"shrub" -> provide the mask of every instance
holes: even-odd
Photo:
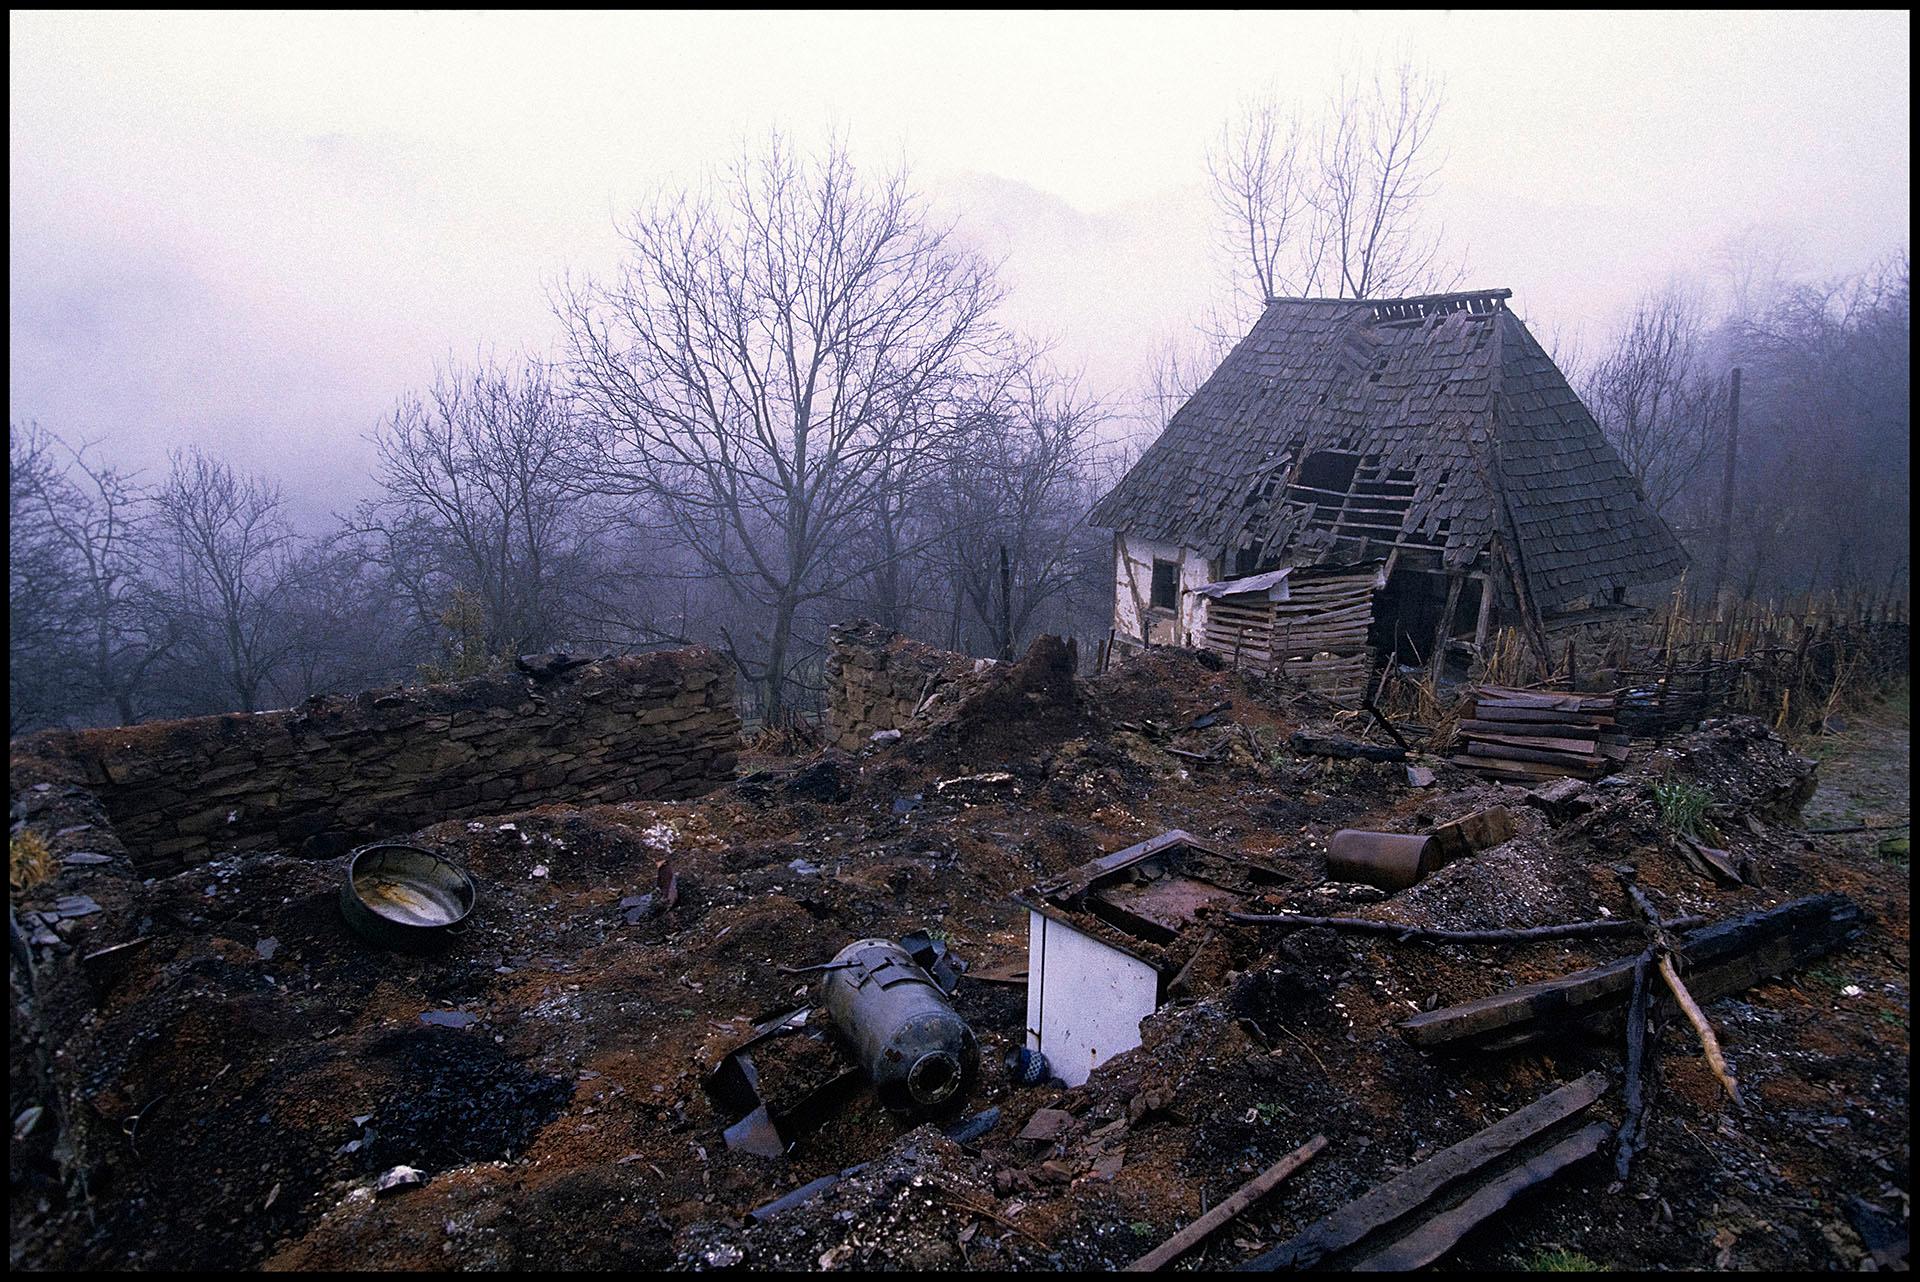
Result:
[[[51,852],[44,839],[28,828],[9,837],[10,890],[18,893],[47,880],[53,875],[56,866]]]
[[[1605,1271],[1598,1263],[1579,1253],[1558,1248],[1539,1252],[1528,1262],[1529,1271],[1554,1272],[1580,1272]]]
[[[1698,835],[1706,809],[1712,802],[1711,795],[1701,788],[1682,780],[1667,780],[1653,785],[1653,795],[1659,807],[1662,821],[1670,830],[1682,835]]]

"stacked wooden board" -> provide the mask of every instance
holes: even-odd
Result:
[[[1366,565],[1347,572],[1296,570],[1289,582],[1289,598],[1274,605],[1273,629],[1275,670],[1338,701],[1359,700],[1365,696],[1373,661],[1368,645],[1375,591],[1384,583],[1378,565]]]
[[[1237,666],[1281,673],[1335,699],[1363,697],[1372,665],[1367,642],[1374,592],[1381,582],[1378,567],[1365,566],[1341,574],[1296,570],[1288,579],[1286,599],[1274,601],[1265,593],[1225,595],[1208,601],[1202,645],[1227,657]]]
[[[1463,750],[1451,759],[1487,777],[1526,784],[1557,777],[1595,778],[1626,758],[1628,736],[1616,726],[1616,696],[1480,687],[1471,692],[1475,702],[1472,716],[1459,724],[1459,744]]]

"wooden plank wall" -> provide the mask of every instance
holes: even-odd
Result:
[[[1367,643],[1377,572],[1371,569],[1359,573],[1308,578],[1290,584],[1289,600],[1275,603],[1258,594],[1217,598],[1209,602],[1202,646],[1226,656],[1238,666],[1282,673],[1336,699],[1363,698],[1372,665]]]

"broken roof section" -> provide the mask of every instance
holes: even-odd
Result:
[[[1093,507],[1091,524],[1198,550],[1253,548],[1261,561],[1301,564],[1354,553],[1353,544],[1433,550],[1447,569],[1464,569],[1481,556],[1496,533],[1516,552],[1527,595],[1540,613],[1582,599],[1607,600],[1616,588],[1668,579],[1683,570],[1687,556],[1549,356],[1506,305],[1507,289],[1396,300],[1276,299],[1117,487]]]

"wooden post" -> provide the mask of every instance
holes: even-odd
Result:
[[[1449,576],[1449,584],[1444,607],[1437,627],[1429,663],[1431,678],[1437,682],[1443,666],[1446,641],[1451,634],[1452,620],[1464,582],[1464,573],[1455,573]]]
[[[1720,602],[1720,583],[1726,582],[1726,561],[1734,543],[1734,461],[1740,457],[1740,368],[1737,364],[1732,373],[1732,387],[1728,392],[1728,410],[1726,414],[1726,470],[1720,474],[1720,535],[1713,559],[1713,599]]]
[[[1667,649],[1665,672],[1661,682],[1656,715],[1655,743],[1659,743],[1669,731],[1669,703],[1675,672],[1676,650],[1670,645]]]
[[[1005,544],[999,546],[1000,572],[1000,596],[999,659],[1010,661],[1013,657],[1013,645],[1010,598],[1011,592],[1011,576],[1009,554]]]

